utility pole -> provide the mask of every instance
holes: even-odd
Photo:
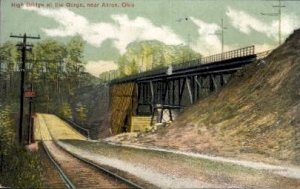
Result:
[[[33,141],[31,140],[32,138],[32,129],[33,131],[32,123],[33,125],[32,120],[32,109],[33,97],[31,94],[31,97],[29,99],[29,117],[28,124],[29,122],[28,129],[29,127],[28,131],[29,129],[28,134],[28,144],[29,144]],[[33,86],[31,82],[30,87],[30,91],[32,92],[33,90]]]
[[[25,73],[26,55],[26,51],[30,50],[32,47],[32,45],[28,45],[27,43],[27,39],[40,39],[40,36],[36,37],[32,36],[27,36],[26,33],[22,36],[23,35],[10,35],[11,38],[19,38],[23,39],[23,43],[16,45],[19,46],[22,53],[22,62],[20,71],[21,75],[20,86],[20,106],[19,125],[19,142],[20,144],[24,143],[22,142],[23,136],[22,138],[23,126],[23,122],[24,104],[24,97]]]
[[[191,36],[189,32],[188,34],[188,40],[187,38],[188,42],[187,40],[188,45],[187,43],[188,47],[188,61],[192,60],[191,59],[191,55],[190,52],[191,54],[190,49],[191,49],[190,46],[191,40]]]
[[[187,48],[188,52],[188,61],[191,59],[190,54],[191,56],[190,51],[191,47],[190,49],[191,44],[190,46],[191,42],[191,35],[189,32],[187,35],[187,46],[188,50]],[[175,21],[180,22],[184,21],[187,22],[189,21],[189,18],[187,17],[182,17],[184,18],[179,18],[179,19]]]
[[[0,0],[0,43],[2,42],[2,38],[1,40],[2,34],[2,0]],[[0,59],[0,61],[1,61],[1,60]]]
[[[33,125],[32,114],[32,110],[33,98],[36,97],[35,92],[33,90],[33,86],[31,82],[29,90],[25,91],[25,98],[28,98],[29,100],[29,111],[28,124],[29,122],[28,127],[28,144],[32,144],[30,143],[33,142]]]
[[[220,32],[217,32],[213,34],[221,36],[221,52],[223,56],[224,50],[224,42],[225,44],[224,39],[224,30],[228,29],[226,28],[228,27],[224,26],[224,21],[222,17],[221,22],[221,27]]]
[[[222,26],[221,31],[221,40],[222,38],[221,45],[221,52],[223,55],[224,51],[224,28],[225,30],[224,26],[224,22],[222,17],[221,22],[221,28]]]
[[[2,35],[2,1],[0,0],[0,45],[2,41],[1,37]],[[0,56],[0,86],[2,89],[2,60]],[[2,92],[0,92],[0,95],[2,95]]]
[[[278,18],[278,42],[280,46],[282,43],[282,31],[281,27],[282,23],[282,8],[286,7],[283,5],[282,4],[282,0],[278,0],[278,5],[275,5],[272,7],[277,8],[278,8],[278,12],[276,13],[261,13],[262,15],[267,16],[277,16]]]

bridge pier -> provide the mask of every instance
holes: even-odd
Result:
[[[161,114],[166,114],[166,109],[172,122],[174,119],[174,111],[179,112],[185,107],[189,106],[197,101],[197,100],[206,96],[213,92],[217,91],[227,83],[230,77],[234,72],[225,73],[207,74],[196,74],[191,76],[187,76],[175,78],[169,78],[158,80],[153,80],[147,81],[137,82],[138,99],[138,105],[136,110],[136,114],[141,116],[150,115],[153,117],[157,117],[157,122],[163,122],[163,115]]]
[[[158,122],[163,122],[163,114],[167,112],[164,111],[167,110],[171,121],[174,119],[173,111],[179,111],[185,107],[190,105],[194,103],[200,98],[207,96],[208,94],[217,90],[221,87],[225,85],[226,81],[223,74],[215,75],[212,74],[208,75],[195,75],[188,77],[188,76],[180,78],[153,81],[137,82],[138,99],[138,103],[136,111],[136,115],[151,115],[154,120],[155,114]]]

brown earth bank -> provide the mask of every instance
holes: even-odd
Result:
[[[156,146],[231,157],[239,157],[244,159],[257,160],[276,163],[275,162],[300,164],[300,29],[298,29],[280,46],[276,49],[267,57],[248,66],[235,74],[226,87],[189,107],[184,110],[170,126],[162,128],[153,133],[149,133],[137,135],[126,135],[116,136],[110,140],[114,141],[143,144],[149,146]]]

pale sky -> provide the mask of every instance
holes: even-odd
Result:
[[[1,4],[0,13],[1,17],[0,40],[1,44],[9,39],[10,33],[19,34],[27,33],[33,35],[40,35],[42,39],[51,38],[61,41],[66,42],[72,37],[77,35],[81,36],[86,43],[85,58],[88,63],[87,70],[97,76],[100,72],[116,68],[115,62],[126,50],[128,44],[135,41],[148,40],[157,40],[169,45],[176,45],[189,44],[192,49],[204,55],[220,53],[221,49],[221,18],[224,22],[224,41],[225,51],[251,45],[256,45],[256,52],[275,48],[278,43],[278,16],[265,16],[260,13],[277,13],[279,9],[272,6],[278,5],[278,0],[171,0],[135,0],[123,1],[117,0],[113,1],[93,0],[62,0],[58,1],[46,0],[0,0]],[[300,1],[295,1],[282,0],[282,29],[283,41],[296,28],[300,28]],[[26,1],[38,3],[25,6]],[[56,7],[55,2],[60,2],[60,7]]]

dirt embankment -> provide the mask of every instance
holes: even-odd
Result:
[[[286,161],[299,164],[300,160],[300,30],[297,30],[287,39],[285,43],[276,49],[263,61],[259,61],[236,73],[227,86],[204,99],[199,100],[196,104],[184,110],[173,124],[169,127],[161,129],[155,133],[147,134],[130,140],[136,143],[186,150],[219,155],[239,157],[249,159],[261,160],[269,162]]]

